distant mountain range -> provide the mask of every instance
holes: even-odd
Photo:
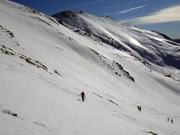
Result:
[[[175,42],[180,43],[180,39],[174,39]]]
[[[88,14],[84,12],[80,12],[64,11],[53,15],[58,21],[58,22],[67,27],[75,32],[93,39],[96,41],[104,43],[112,46],[119,50],[125,51],[126,52],[142,61],[147,64],[153,63],[162,66],[168,65],[180,69],[180,61],[179,48],[178,44],[166,35],[158,32],[156,31],[150,31],[144,30],[131,26],[124,24],[117,23],[111,19],[110,18],[98,17]],[[170,45],[173,44],[173,46]]]

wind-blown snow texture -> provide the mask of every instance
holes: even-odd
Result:
[[[159,33],[139,29],[135,27],[117,23],[107,18],[93,16],[82,12],[78,13],[74,13],[69,11],[54,15],[60,23],[53,18],[18,4],[4,0],[0,0],[0,134],[7,135],[18,135],[22,134],[31,135],[108,135],[144,135],[148,134],[171,135],[180,135],[180,70],[180,46],[166,37]],[[83,90],[87,96],[85,102],[81,102],[79,94]],[[137,104],[143,107],[141,113],[137,109]],[[174,120],[174,124],[167,121],[168,117]]]

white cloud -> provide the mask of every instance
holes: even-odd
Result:
[[[161,10],[147,16],[137,18],[127,21],[135,24],[151,24],[158,23],[173,22],[180,21],[180,5],[176,5],[178,6],[174,6],[164,9]]]
[[[101,15],[118,15],[125,14],[132,11],[140,9],[146,6],[144,5],[136,7],[135,7],[128,9],[114,12],[104,13]]]
[[[123,10],[118,12],[117,14],[123,14],[136,10],[140,9],[145,7],[145,5],[141,5],[143,6],[134,7],[129,9]]]

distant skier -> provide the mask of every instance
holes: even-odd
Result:
[[[137,108],[139,111],[140,113],[142,108],[141,107],[141,106],[138,105]]]
[[[173,119],[171,119],[171,123],[173,123]]]
[[[84,103],[85,98],[85,94],[83,90],[80,95],[81,95],[82,100]]]

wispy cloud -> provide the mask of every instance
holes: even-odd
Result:
[[[119,15],[128,13],[133,11],[136,10],[140,9],[145,7],[145,5],[141,5],[143,6],[139,6],[127,9],[119,11],[114,12],[104,13],[101,15],[110,15],[108,16],[115,15]]]
[[[66,8],[68,9],[72,9],[76,8],[89,6],[94,5],[101,2],[106,1],[104,0],[97,0],[95,1],[94,1],[87,3],[76,5]]]
[[[176,5],[178,6],[174,6],[163,9],[147,16],[137,18],[127,21],[132,23],[135,24],[149,24],[160,23],[173,22],[180,21],[180,5]]]
[[[141,5],[143,6],[139,6],[128,9],[117,12],[117,14],[123,14],[134,11],[135,10],[137,10],[145,7],[145,5]]]

